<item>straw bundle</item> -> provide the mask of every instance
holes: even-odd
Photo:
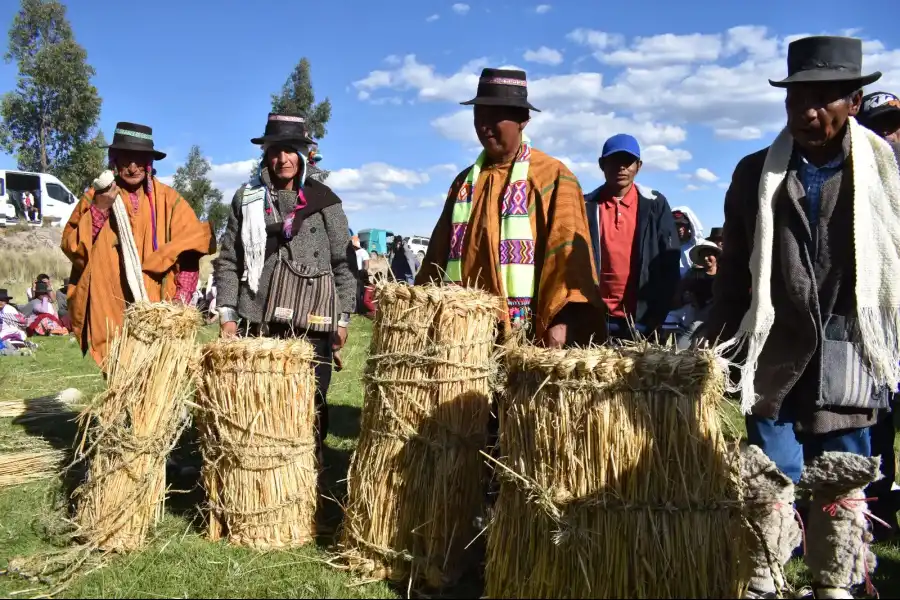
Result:
[[[485,447],[490,407],[490,391],[495,369],[492,358],[499,301],[485,293],[456,287],[414,287],[384,282],[377,285],[378,306],[366,374],[366,395],[359,443],[351,464],[348,482],[349,499],[341,537],[344,557],[353,569],[375,576],[437,587],[453,582],[465,568],[463,551],[477,533],[475,522],[482,512],[484,471],[480,451]]]
[[[75,520],[79,527],[78,536],[85,544],[109,551],[130,551],[142,546],[152,525],[161,517],[165,495],[165,461],[187,421],[186,401],[192,388],[191,364],[196,354],[195,337],[201,323],[200,313],[195,308],[165,303],[136,303],[126,310],[124,326],[112,342],[108,362],[108,388],[79,417],[82,439],[76,460],[89,459],[87,482],[75,493],[79,500]]]
[[[486,597],[633,598],[736,598],[745,576],[739,556],[741,525],[736,453],[726,446],[717,416],[723,395],[724,375],[711,352],[677,354],[644,344],[628,349],[551,350],[523,347],[507,355],[508,391],[500,411],[500,443],[504,461],[491,461],[503,483],[488,541]]]
[[[287,548],[301,545],[314,538],[317,494],[314,351],[312,345],[301,339],[278,340],[265,338],[214,341],[206,345],[204,351],[200,406],[200,416],[204,462],[203,477],[211,511],[208,531],[210,539],[217,540],[226,535],[231,543],[262,549]]]
[[[0,489],[52,478],[59,475],[66,458],[66,453],[55,449],[47,442],[41,439],[15,434],[11,435],[0,435]]]

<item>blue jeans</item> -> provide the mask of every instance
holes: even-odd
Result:
[[[871,441],[869,428],[855,429],[832,432],[827,434],[807,434],[795,432],[793,419],[783,415],[776,419],[759,417],[754,415],[747,415],[746,422],[749,443],[760,447],[767,456],[775,463],[777,467],[795,483],[799,482],[804,464],[829,451],[848,452],[865,456],[871,456]]]

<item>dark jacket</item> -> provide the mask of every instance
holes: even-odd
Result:
[[[339,202],[308,216],[288,244],[293,262],[298,265],[305,265],[321,271],[329,270],[333,273],[341,312],[354,313],[356,303],[356,280],[351,269],[347,251],[350,241],[348,221]],[[214,275],[217,291],[217,306],[236,309],[241,318],[258,325],[262,320],[273,270],[277,261],[278,252],[267,250],[259,284],[259,292],[255,295],[244,280],[244,255],[241,232],[242,220],[242,199],[246,185],[238,189],[234,196],[226,229],[221,239],[219,256],[214,261]],[[265,221],[268,226],[280,222],[296,205],[296,192],[278,191],[277,196],[277,211],[265,214]],[[314,194],[334,195],[329,186],[308,178],[303,188],[311,202]],[[268,183],[268,173],[264,169],[263,182]],[[355,256],[352,263],[355,269]]]
[[[638,253],[633,259],[633,265],[639,269],[639,280],[637,294],[637,312],[634,318],[636,322],[654,328],[659,326],[664,320],[680,281],[680,244],[669,204],[665,196],[655,190],[636,184],[638,194],[638,212],[637,239],[634,247]],[[601,187],[585,195],[587,215],[598,280],[600,276],[600,229],[598,212]]]
[[[851,341],[855,332],[855,262],[853,238],[853,185],[848,134],[844,141],[845,162],[842,170],[826,182],[821,191],[819,221],[816,231],[811,231],[805,208],[805,191],[798,175],[798,155],[794,153],[786,176],[773,201],[774,221],[771,297],[775,312],[775,319],[756,368],[755,389],[760,398],[754,409],[755,415],[793,419],[799,430],[818,434],[837,430],[865,427],[874,423],[875,411],[867,408],[837,407],[823,392],[822,340]],[[758,188],[768,148],[743,158],[736,167],[725,201],[724,246],[714,284],[714,299],[704,331],[704,338],[726,340],[734,336],[751,302],[751,275],[749,269],[758,209]]]

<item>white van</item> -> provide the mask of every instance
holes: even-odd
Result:
[[[0,227],[17,223],[28,223],[37,227],[45,220],[50,221],[53,226],[64,226],[70,217],[78,198],[56,177],[50,174],[8,170],[0,170]],[[34,198],[36,213],[26,214],[23,199],[24,192],[30,192]]]
[[[430,241],[430,238],[418,235],[415,235],[408,239],[408,244],[421,262],[424,258]]]

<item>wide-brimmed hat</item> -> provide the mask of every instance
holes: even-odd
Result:
[[[116,126],[112,142],[106,148],[138,152],[145,152],[151,154],[154,160],[161,160],[167,157],[165,153],[155,150],[152,133],[152,128],[144,125],[126,122],[119,122]]]
[[[707,239],[714,242],[718,240],[719,241],[723,240],[723,227],[713,227],[711,230],[709,235]]]
[[[696,265],[701,265],[702,255],[708,253],[712,253],[719,257],[723,251],[715,244],[708,241],[701,241],[690,249],[689,254],[690,262]]]
[[[799,39],[789,44],[787,57],[788,69],[788,77],[780,81],[768,80],[772,86],[784,88],[797,83],[849,83],[853,82],[861,88],[879,79],[882,75],[878,71],[866,75],[862,75],[862,41],[856,38],[833,36],[813,36]]]
[[[857,119],[864,124],[870,123],[874,120],[883,115],[893,113],[900,114],[900,98],[893,94],[886,92],[874,92],[863,97],[860,111]]]
[[[0,288],[0,300],[4,301],[8,301],[13,299],[13,297],[8,294],[8,290],[5,288]]]
[[[528,102],[527,80],[525,71],[485,68],[482,72],[477,88],[476,97],[460,104],[465,105],[503,106],[523,108],[539,112],[541,111]]]
[[[251,143],[258,145],[285,144],[298,148],[316,144],[308,131],[305,115],[290,113],[279,114],[275,113],[269,113],[263,137],[251,138]]]

